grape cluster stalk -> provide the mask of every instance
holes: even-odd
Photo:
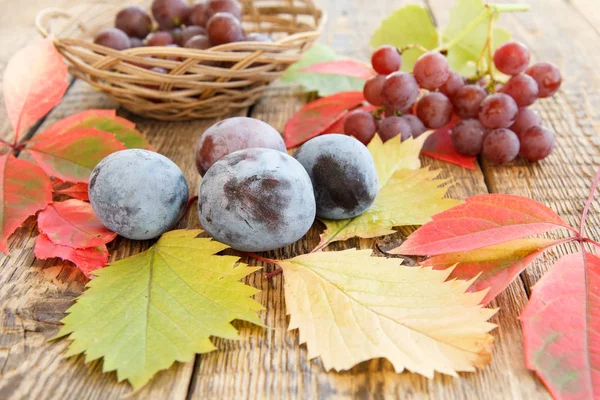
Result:
[[[477,156],[481,154],[494,164],[505,164],[513,161],[519,155],[532,163],[546,158],[554,150],[556,138],[553,132],[542,125],[541,116],[531,107],[538,99],[552,96],[559,90],[562,80],[560,70],[553,63],[541,62],[530,65],[530,52],[526,46],[516,41],[505,43],[494,52],[491,48],[490,37],[482,55],[488,55],[487,71],[474,77],[464,77],[451,69],[443,51],[427,51],[418,58],[411,73],[402,71],[402,50],[385,44],[372,54],[371,65],[377,74],[365,82],[363,93],[366,100],[378,108],[371,113],[359,109],[349,112],[344,124],[344,132],[367,144],[377,133],[384,142],[400,135],[401,140],[418,136],[429,129],[438,129],[448,124],[455,115],[459,120],[451,129],[452,144],[457,152],[466,156]],[[504,83],[496,80],[492,66],[509,77]]]

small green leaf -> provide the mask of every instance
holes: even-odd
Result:
[[[335,93],[347,91],[362,91],[365,81],[364,79],[340,75],[325,74],[316,72],[303,72],[301,70],[315,64],[330,61],[342,59],[334,50],[327,46],[317,42],[310,50],[306,52],[301,60],[290,66],[280,79],[284,82],[301,84],[307,91],[316,91],[321,96],[327,96]]]
[[[437,31],[427,9],[423,7],[415,5],[408,5],[396,11],[383,21],[372,37],[370,43],[371,47],[378,47],[387,44],[395,46],[399,48],[411,44],[418,44],[428,49],[433,49],[437,47],[439,39]],[[416,49],[411,49],[403,52],[402,57],[402,70],[411,71],[417,58],[423,53]]]
[[[492,18],[491,14],[476,25],[473,29],[450,48],[448,52],[448,60],[451,68],[457,72],[464,76],[472,76],[476,74],[476,64],[483,50],[488,34],[489,19]],[[442,37],[443,44],[449,43],[453,39],[457,37],[477,18],[484,12],[485,8],[484,4],[482,0],[457,0],[450,13],[450,19],[448,25],[444,31]],[[496,27],[493,32],[493,46],[494,50],[504,43],[510,40],[511,36],[507,31]]]
[[[174,361],[190,362],[197,353],[206,353],[216,349],[210,338],[214,336],[229,339],[238,339],[238,331],[229,323],[236,319],[262,325],[256,313],[263,307],[251,298],[258,290],[241,282],[242,278],[258,269],[239,263],[239,257],[215,255],[228,247],[209,238],[197,238],[201,230],[179,230],[166,233],[149,250],[113,263],[109,267],[93,272],[97,277],[88,283],[88,288],[68,311],[57,337],[68,335],[71,342],[66,356],[85,353],[86,363],[103,357],[103,372],[117,371],[118,380],[128,379],[135,391],[145,385],[157,371],[171,367]]]

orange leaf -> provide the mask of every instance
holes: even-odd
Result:
[[[87,201],[89,200],[88,189],[88,183],[78,183],[72,186],[54,191],[58,194],[63,194],[71,197],[77,199]]]
[[[78,126],[90,118],[95,117],[116,117],[116,110],[111,109],[109,110],[87,110],[67,117],[54,123],[42,132],[35,136],[36,140],[44,137],[48,135],[57,135],[73,130],[74,127]]]
[[[455,116],[447,125],[437,130],[428,138],[423,147],[422,152],[426,156],[461,166],[468,169],[475,170],[475,163],[476,157],[465,156],[457,152],[455,149],[451,139],[451,130],[458,121],[460,120]]]
[[[92,271],[103,267],[107,265],[109,254],[106,245],[89,248],[74,248],[67,246],[54,244],[46,235],[40,234],[36,239],[34,250],[35,255],[37,259],[59,258],[72,262],[83,272],[85,276],[89,278]]]
[[[4,96],[10,122],[15,133],[15,143],[23,131],[49,112],[61,99],[68,87],[67,76],[67,66],[53,44],[53,37],[35,42],[20,50],[12,57],[6,68],[3,81],[4,87]]]
[[[52,200],[52,190],[50,180],[38,166],[23,160],[17,159],[10,153],[0,156],[0,197],[2,201],[0,209],[0,221],[2,229],[0,235],[0,250],[8,254],[7,241],[10,235],[30,216],[47,206]]]

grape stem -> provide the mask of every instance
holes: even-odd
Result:
[[[423,46],[419,44],[409,44],[396,49],[401,55],[404,51],[412,49],[416,49],[422,52],[422,53],[426,53],[430,51],[430,50]]]

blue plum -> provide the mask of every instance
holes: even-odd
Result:
[[[352,137],[339,134],[327,134],[310,140],[301,146],[294,156],[304,167],[310,176],[314,190],[317,208],[317,217],[336,220],[352,218],[358,216],[370,207],[378,193],[379,185],[377,171],[372,156],[366,147],[359,141]]]
[[[303,167],[292,157],[285,153],[272,149],[252,148],[234,152],[220,159],[207,172],[200,183],[198,209],[200,221],[204,229],[217,240],[238,250],[255,252],[273,250],[293,243],[302,237],[311,227],[315,218],[315,200],[310,179]]]
[[[154,152],[138,149],[131,149],[117,152],[105,157],[92,171],[89,181],[89,192],[90,202],[96,215],[107,228],[129,239],[144,240],[157,237],[170,229],[178,222],[185,210],[189,195],[188,185],[182,172],[177,165],[166,157]]]

